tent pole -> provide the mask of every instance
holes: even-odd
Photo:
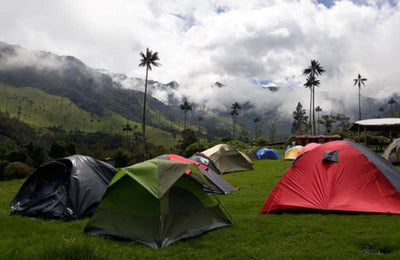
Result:
[[[360,142],[360,125],[357,126],[358,132],[358,142]]]

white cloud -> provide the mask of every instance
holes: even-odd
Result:
[[[124,1],[89,0],[75,1],[33,1],[16,0],[3,3],[0,14],[3,18],[0,24],[1,40],[32,49],[51,51],[63,55],[74,55],[90,66],[104,68],[110,71],[126,73],[133,77],[144,77],[144,69],[138,67],[139,53],[147,47],[160,53],[162,66],[153,70],[150,75],[151,79],[167,83],[175,79],[183,87],[179,96],[186,96],[193,101],[205,103],[211,108],[223,108],[236,101],[242,102],[251,101],[257,109],[264,110],[273,105],[280,105],[288,117],[299,100],[307,107],[309,91],[301,88],[304,78],[302,71],[312,59],[318,59],[327,72],[321,79],[321,87],[317,90],[346,101],[344,109],[352,109],[357,100],[357,90],[352,84],[352,79],[359,73],[368,78],[367,86],[361,93],[374,97],[384,97],[398,90],[399,82],[397,64],[400,59],[400,37],[398,30],[400,23],[400,11],[394,0],[364,1],[337,1],[329,8],[310,0],[280,0],[260,1],[254,0],[164,1],[158,0]],[[270,80],[287,90],[272,94],[252,84],[252,80]],[[335,108],[335,103],[326,100],[321,93],[318,104],[326,108]],[[219,89],[210,87],[216,81],[222,82],[229,87]],[[300,85],[292,91],[287,86]]]

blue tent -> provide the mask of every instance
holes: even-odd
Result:
[[[279,159],[279,155],[277,151],[273,149],[263,148],[261,148],[256,152],[258,159]]]

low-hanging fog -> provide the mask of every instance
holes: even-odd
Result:
[[[3,3],[0,14],[3,18],[0,24],[0,41],[21,45],[29,49],[50,51],[60,55],[71,55],[80,59],[89,66],[127,75],[133,78],[145,78],[145,69],[138,67],[140,51],[145,51],[146,47],[159,52],[161,66],[150,71],[150,79],[164,83],[175,81],[179,83],[175,96],[200,104],[206,109],[225,109],[234,102],[245,103],[250,101],[256,111],[267,111],[272,107],[277,107],[282,116],[289,118],[298,101],[308,108],[309,91],[303,87],[305,79],[301,71],[307,67],[312,59],[318,60],[326,71],[320,78],[321,86],[317,90],[316,105],[320,105],[325,112],[347,112],[355,110],[358,105],[358,89],[352,84],[358,73],[367,78],[366,87],[362,89],[362,96],[387,99],[392,93],[399,91],[398,63],[400,59],[400,36],[397,32],[400,25],[400,13],[397,0],[321,1],[303,0],[235,1],[220,0],[198,1],[165,1],[157,0],[125,1],[86,0],[82,1],[30,1],[16,0]],[[277,86],[279,91],[271,92],[264,86]],[[165,92],[153,93],[161,99],[165,98]],[[215,87],[215,82],[224,84],[223,88]],[[45,62],[43,66],[52,66],[52,62]]]

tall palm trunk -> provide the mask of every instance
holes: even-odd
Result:
[[[320,135],[320,125],[319,120],[320,122],[319,117],[319,113],[321,112],[317,112],[317,116],[318,130],[318,135]]]
[[[185,109],[184,114],[184,130],[188,129],[187,128],[187,112]]]
[[[234,139],[235,131],[235,117],[236,116],[232,115],[232,139]]]
[[[313,110],[312,108],[313,114],[313,135],[317,134],[316,133],[316,129],[315,118],[315,86],[312,87],[313,91]]]
[[[361,120],[361,109],[360,94],[361,86],[359,83],[359,120]]]
[[[148,71],[149,67],[147,66],[146,65],[146,70],[145,87],[144,98],[143,111],[142,128],[143,134],[144,152],[144,157],[147,153],[147,149],[146,134],[145,127],[146,129],[146,109],[147,95],[147,91],[148,75]]]
[[[309,118],[309,126],[312,128],[312,102],[313,94],[311,86],[310,88],[310,103]],[[311,129],[309,131],[310,135],[312,133],[312,129]]]

